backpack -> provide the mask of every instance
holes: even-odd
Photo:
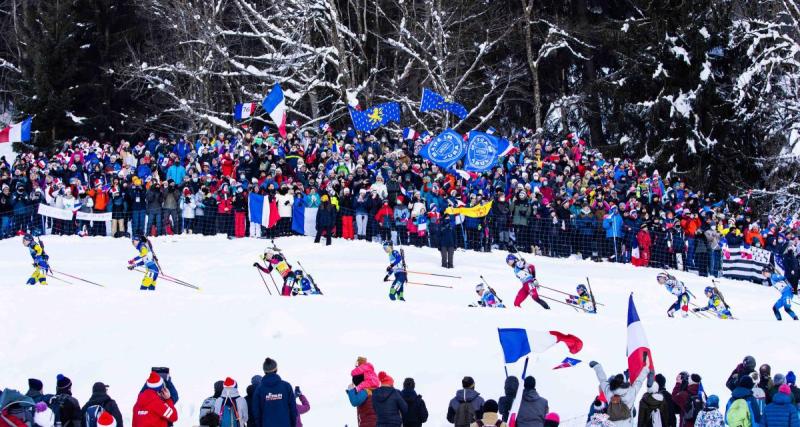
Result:
[[[423,400],[422,401],[422,396],[417,395],[412,399],[402,398],[406,403],[408,408],[406,414],[403,418],[403,423],[411,424],[416,423],[422,424],[426,422],[428,418],[428,413]]]
[[[234,400],[230,398],[224,398],[223,404],[219,416],[219,427],[240,427],[240,418],[238,413],[238,409]]]
[[[97,427],[97,421],[102,413],[106,410],[100,405],[93,405],[86,408],[84,420],[84,427]]]
[[[199,412],[199,418],[202,419],[206,414],[214,412],[216,398],[212,396],[213,397],[206,398],[202,403]]]
[[[607,413],[611,422],[618,421],[626,420],[631,418],[631,412],[629,407],[622,401],[622,397],[619,395],[613,395],[609,401]]]
[[[67,399],[67,395],[60,394],[59,395],[53,396],[48,403],[48,405],[52,411],[54,415],[55,427],[58,427],[62,426],[62,415],[61,413],[64,405]]]
[[[752,427],[750,409],[746,399],[736,399],[729,407],[726,414],[726,422],[731,427]]]
[[[454,423],[455,427],[469,427],[471,423],[475,422],[475,414],[470,402],[463,401],[465,402],[460,402],[455,412],[454,419]]]
[[[698,392],[698,394],[690,396],[686,409],[683,414],[684,423],[687,421],[694,421],[699,413],[703,410],[705,406],[704,401],[702,396]]]

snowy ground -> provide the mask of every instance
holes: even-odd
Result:
[[[555,303],[548,313],[528,299],[521,310],[468,308],[481,273],[509,304],[518,289],[518,282],[504,262],[505,253],[456,252],[454,270],[440,270],[438,252],[431,249],[405,248],[409,269],[462,275],[462,280],[417,276],[410,280],[455,286],[449,289],[408,285],[405,304],[387,300],[388,285],[382,282],[387,257],[376,244],[336,240],[332,246],[314,245],[308,237],[296,237],[276,240],[291,261],[299,260],[313,274],[326,296],[289,298],[269,296],[252,264],[267,244],[265,240],[188,237],[155,238],[154,246],[166,273],[202,286],[202,293],[162,281],[154,294],[138,291],[141,275],[124,269],[134,252],[127,239],[52,237],[44,239],[53,268],[106,284],[106,288],[50,280],[49,287],[31,287],[24,284],[31,270],[30,259],[19,238],[0,241],[0,322],[3,339],[0,348],[0,386],[25,390],[27,377],[42,378],[47,392],[53,392],[58,372],[73,378],[75,396],[83,403],[89,397],[93,381],[107,382],[128,421],[138,391],[152,366],[169,366],[180,394],[178,426],[196,425],[200,402],[212,393],[212,382],[230,375],[239,382],[242,395],[251,375],[261,373],[261,364],[266,355],[278,360],[280,376],[303,389],[313,410],[303,417],[305,426],[356,425],[355,411],[344,394],[356,356],[364,356],[394,377],[398,388],[405,377],[413,377],[430,410],[430,426],[444,426],[447,403],[466,374],[475,377],[478,391],[487,399],[502,396],[503,362],[496,327],[522,327],[532,330],[556,330],[575,334],[584,340],[584,350],[575,357],[585,362],[571,369],[552,370],[568,353],[562,345],[539,356],[528,371],[537,377],[539,391],[568,425],[580,424],[598,388],[588,360],[599,360],[611,374],[625,369],[626,312],[628,295],[633,290],[658,369],[671,380],[681,369],[702,374],[707,391],[728,398],[724,382],[731,369],[748,353],[773,366],[773,373],[800,369],[798,323],[775,321],[770,308],[778,295],[774,290],[743,282],[723,281],[720,287],[739,320],[668,319],[664,313],[674,299],[655,284],[655,269],[636,269],[629,266],[533,257],[541,284],[570,291],[589,275],[598,301],[607,305],[594,317]],[[711,280],[678,273],[697,296]]]

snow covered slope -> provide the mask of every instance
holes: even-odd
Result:
[[[60,237],[44,238],[53,268],[106,284],[106,288],[50,280],[49,287],[31,287],[24,284],[31,270],[30,257],[18,238],[0,241],[0,323],[3,337],[0,349],[0,387],[25,388],[27,377],[42,378],[47,392],[53,392],[58,372],[73,378],[75,396],[83,403],[89,396],[93,381],[106,381],[128,420],[138,391],[152,366],[170,366],[180,394],[180,426],[196,425],[200,402],[212,393],[212,382],[230,375],[239,382],[242,395],[251,375],[259,374],[266,355],[278,360],[280,376],[301,388],[311,401],[312,411],[303,417],[305,426],[356,426],[356,417],[344,393],[356,356],[364,356],[394,377],[398,388],[405,377],[413,377],[431,412],[429,426],[444,426],[447,403],[466,374],[475,377],[477,390],[487,399],[502,396],[503,364],[496,327],[522,327],[532,330],[556,330],[575,334],[584,340],[584,350],[575,357],[585,362],[571,369],[551,370],[568,354],[564,346],[553,348],[533,362],[528,372],[537,377],[539,391],[568,425],[580,424],[598,387],[588,361],[599,360],[610,374],[625,369],[626,315],[628,294],[633,290],[657,368],[671,380],[681,369],[702,374],[707,391],[728,399],[724,383],[728,373],[747,353],[772,364],[774,373],[800,369],[798,323],[775,321],[770,308],[778,295],[774,290],[742,282],[723,281],[720,287],[739,320],[668,319],[664,313],[674,299],[654,282],[657,270],[579,261],[533,257],[541,284],[570,291],[589,275],[597,300],[606,306],[594,317],[555,303],[547,313],[529,299],[521,310],[467,308],[476,297],[473,289],[481,273],[509,304],[520,285],[504,261],[505,253],[456,252],[454,270],[440,270],[438,251],[406,247],[409,269],[461,275],[462,280],[417,276],[410,280],[455,286],[451,289],[407,285],[405,303],[388,301],[388,284],[381,282],[387,257],[377,244],[336,240],[332,246],[315,245],[304,236],[276,240],[291,262],[299,259],[318,282],[326,296],[289,298],[269,296],[252,265],[267,243],[263,240],[192,237],[154,238],[154,247],[167,274],[202,286],[202,293],[162,281],[154,294],[138,291],[141,274],[125,270],[126,261],[135,254],[127,239]],[[702,290],[711,281],[689,274],[676,273],[705,304]],[[543,295],[561,297],[543,290]]]

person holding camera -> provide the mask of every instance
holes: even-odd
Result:
[[[133,409],[133,418],[132,423],[133,427],[167,427],[178,421],[178,414],[176,410],[170,389],[167,385],[167,381],[156,371],[152,371],[148,378],[143,391],[139,395]]]

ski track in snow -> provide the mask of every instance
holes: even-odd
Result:
[[[54,392],[56,374],[62,373],[72,378],[74,395],[84,404],[95,381],[107,382],[128,423],[136,396],[152,366],[169,366],[180,395],[178,426],[198,425],[197,414],[202,400],[212,394],[212,382],[230,376],[238,381],[241,395],[267,355],[278,360],[280,375],[308,395],[312,410],[302,418],[305,426],[357,425],[355,410],[344,394],[357,356],[366,356],[380,370],[390,373],[399,388],[405,377],[414,377],[431,413],[427,426],[447,426],[445,411],[464,374],[472,376],[482,397],[496,399],[503,394],[503,361],[496,330],[499,326],[572,333],[584,340],[584,350],[575,356],[584,362],[570,369],[552,370],[569,353],[562,344],[532,359],[528,373],[536,376],[539,393],[550,401],[550,410],[560,413],[563,425],[583,425],[588,408],[597,391],[597,381],[587,362],[599,360],[609,374],[625,370],[627,296],[633,290],[657,369],[671,381],[681,369],[703,375],[706,391],[727,401],[730,392],[723,386],[728,374],[747,353],[755,356],[758,363],[771,363],[774,373],[800,369],[797,354],[800,344],[797,323],[775,321],[770,308],[779,295],[774,290],[749,283],[723,280],[720,287],[738,320],[668,319],[665,313],[674,298],[654,282],[658,270],[605,263],[524,256],[536,265],[540,284],[570,292],[589,275],[596,299],[606,305],[594,317],[550,301],[553,310],[545,312],[529,298],[520,309],[467,308],[477,299],[473,289],[481,273],[510,306],[520,285],[504,261],[506,253],[455,252],[455,270],[439,269],[439,254],[435,249],[404,247],[410,270],[463,276],[461,280],[411,274],[410,280],[455,286],[451,289],[406,285],[406,303],[388,301],[388,283],[382,282],[387,257],[378,244],[335,240],[332,246],[315,245],[308,236],[276,239],[295,268],[298,258],[317,281],[325,296],[288,298],[269,296],[252,265],[269,242],[265,240],[191,236],[153,238],[154,248],[166,273],[202,287],[201,293],[160,280],[156,293],[139,292],[140,273],[126,271],[126,261],[136,255],[128,239],[61,237],[43,238],[54,269],[106,284],[101,288],[73,281],[72,286],[50,278],[48,287],[31,287],[24,284],[33,267],[20,238],[1,241],[0,324],[4,325],[0,372],[0,386],[25,390],[27,377],[42,378],[46,392]],[[703,290],[711,281],[689,273],[675,273],[705,305]],[[544,289],[541,294],[562,300],[562,295]],[[508,368],[518,375],[522,366]]]

